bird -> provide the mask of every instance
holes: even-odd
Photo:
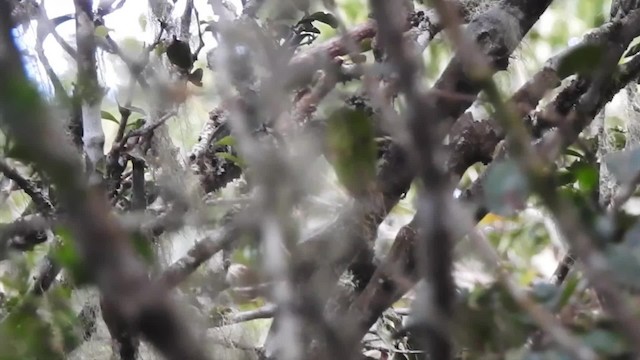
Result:
[[[202,87],[202,82],[203,70],[199,68],[192,72],[191,73],[196,57],[191,51],[189,43],[178,39],[176,35],[173,35],[173,39],[166,49],[166,53],[170,63],[177,67],[182,73],[187,75],[187,80],[197,86]]]
[[[181,69],[186,71],[190,71],[192,67],[195,60],[188,43],[183,41],[179,40],[176,35],[173,35],[173,39],[171,43],[167,46],[166,53],[168,58],[171,63]]]

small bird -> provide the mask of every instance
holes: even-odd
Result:
[[[195,60],[193,55],[191,51],[189,43],[179,40],[174,34],[173,39],[166,49],[166,53],[170,62],[177,67],[186,71],[189,71],[192,67]]]
[[[187,79],[195,85],[201,87],[202,87],[202,83],[203,69],[197,69],[191,73],[196,58],[191,51],[189,43],[178,39],[174,34],[173,37],[173,41],[167,46],[166,53],[168,58],[171,63],[179,69],[182,73],[187,75]]]

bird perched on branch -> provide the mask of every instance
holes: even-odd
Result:
[[[191,51],[189,43],[178,39],[174,34],[173,37],[173,41],[167,46],[166,53],[169,61],[180,70],[183,74],[187,75],[187,79],[195,85],[202,87],[202,81],[203,69],[196,69],[195,71],[191,72],[196,59],[194,55]]]

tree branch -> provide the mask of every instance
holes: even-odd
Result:
[[[110,212],[106,200],[97,188],[87,188],[84,183],[79,159],[73,148],[65,142],[65,137],[49,118],[37,92],[26,79],[19,53],[11,34],[10,8],[6,2],[0,2],[0,45],[4,50],[0,55],[0,66],[5,70],[0,73],[0,108],[2,124],[15,138],[26,157],[51,178],[57,189],[61,202],[67,210],[75,239],[91,279],[96,283],[107,300],[112,303],[118,314],[134,328],[139,329],[151,343],[155,346],[169,359],[182,359],[187,358],[196,360],[208,358],[203,349],[179,319],[178,315],[164,288],[149,283],[145,269],[134,257],[128,239]]]
[[[76,41],[78,48],[76,60],[78,67],[78,78],[77,83],[79,96],[82,100],[83,143],[87,161],[87,171],[93,183],[98,183],[104,174],[104,148],[105,136],[102,128],[101,107],[103,92],[98,82],[97,72],[95,32],[93,17],[92,0],[74,0],[76,11]]]

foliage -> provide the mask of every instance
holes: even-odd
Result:
[[[266,1],[263,7],[251,11],[257,1],[238,2],[236,11],[199,1],[152,1],[141,6],[117,0],[105,14],[96,5],[93,24],[99,81],[107,90],[98,109],[86,108],[76,72],[77,62],[62,50],[67,42],[81,52],[72,21],[55,23],[52,6],[42,4],[63,37],[51,31],[46,42],[26,24],[10,30],[21,43],[21,59],[32,80],[41,86],[40,97],[27,82],[1,84],[0,112],[0,359],[38,359],[95,358],[95,345],[136,343],[144,331],[143,359],[168,354],[182,342],[151,329],[161,310],[164,299],[136,298],[140,303],[109,310],[106,300],[152,289],[188,308],[182,318],[196,334],[194,343],[221,358],[261,357],[267,351],[306,351],[293,358],[336,358],[355,348],[370,358],[419,359],[442,337],[459,359],[518,359],[631,358],[638,356],[638,299],[640,262],[637,184],[640,178],[638,58],[633,51],[615,56],[620,43],[635,27],[619,23],[609,27],[608,1],[553,1],[513,53],[491,43],[495,33],[473,34],[485,54],[442,29],[447,27],[435,9],[422,5],[408,13],[407,49],[428,37],[418,70],[400,54],[385,54],[385,36],[393,36],[393,20],[369,30],[366,25],[379,15],[367,0]],[[7,115],[32,114],[42,97],[46,105],[43,117],[65,132],[77,153],[87,152],[89,135],[102,135],[106,168],[100,175],[97,200],[85,192],[66,200],[55,175],[36,165],[41,154],[21,143]],[[454,284],[450,324],[440,304],[421,304],[431,294],[442,295],[437,284],[424,292],[426,229],[437,229],[442,250],[455,243],[452,261]],[[113,236],[113,246],[130,256],[111,263],[88,238],[83,223]],[[476,57],[510,61],[506,71],[467,79]],[[552,72],[553,82],[540,96],[519,92],[541,69]],[[496,2],[468,0],[461,21],[479,21]],[[92,210],[108,205],[109,219],[67,217],[80,203]],[[144,268],[143,281],[131,281],[123,291],[113,274],[128,275]],[[595,29],[611,36],[600,43],[580,42],[583,33]],[[424,117],[425,133],[405,131],[417,113]],[[284,346],[273,333],[296,325],[302,334],[286,333]],[[6,2],[16,19],[28,2]],[[48,144],[53,157],[64,152],[64,144]],[[562,264],[572,259],[579,263],[562,276]],[[46,232],[46,241],[29,241],[37,230]],[[73,166],[61,170],[74,186]],[[342,32],[363,28],[360,33],[344,38]],[[468,108],[472,121],[466,124],[461,112]],[[397,1],[398,8],[423,2]],[[97,120],[98,134],[91,133],[91,119]],[[10,63],[10,56],[0,53],[0,64]],[[433,199],[441,199],[442,208],[429,207]],[[109,285],[123,294],[104,294]],[[120,316],[128,331],[117,331]],[[50,20],[41,13],[32,24]],[[464,160],[463,171],[449,169]],[[602,115],[588,126],[581,121]],[[92,294],[101,291],[102,307]]]

